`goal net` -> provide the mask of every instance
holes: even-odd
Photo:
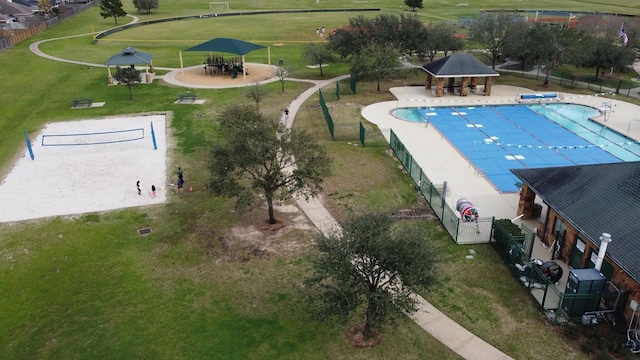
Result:
[[[210,9],[229,9],[229,2],[209,2],[209,5]]]

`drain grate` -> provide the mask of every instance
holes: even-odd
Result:
[[[152,230],[151,228],[141,228],[143,229],[138,229],[139,236],[140,235],[144,235],[149,234],[153,231]]]

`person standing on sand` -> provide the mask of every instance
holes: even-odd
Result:
[[[136,187],[137,186],[138,195],[141,195],[140,181],[137,181]]]
[[[156,196],[156,189],[155,185],[152,185],[151,188],[151,194],[152,198],[155,198]]]

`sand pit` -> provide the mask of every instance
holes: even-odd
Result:
[[[200,65],[172,71],[161,77],[168,83],[181,86],[199,88],[219,88],[242,87],[259,82],[263,83],[277,81],[278,79],[273,72],[274,66],[254,63],[247,63],[247,68],[249,73],[246,77],[246,84],[241,73],[236,79],[226,75],[209,75],[205,73],[204,65]]]
[[[47,125],[36,138],[30,134],[35,160],[31,159],[25,145],[24,154],[0,185],[0,222],[6,222],[100,211],[162,203],[166,202],[167,163],[166,114],[126,117],[53,123]],[[151,132],[152,123],[158,150],[154,148]],[[142,194],[138,195],[136,181],[140,181]],[[151,184],[156,186],[156,195],[151,194]]]

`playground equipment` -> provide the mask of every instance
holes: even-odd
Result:
[[[477,233],[480,233],[479,225],[478,223],[479,213],[475,207],[470,201],[465,198],[460,198],[456,203],[456,208],[459,212],[461,216],[462,222],[474,222],[476,229]]]

